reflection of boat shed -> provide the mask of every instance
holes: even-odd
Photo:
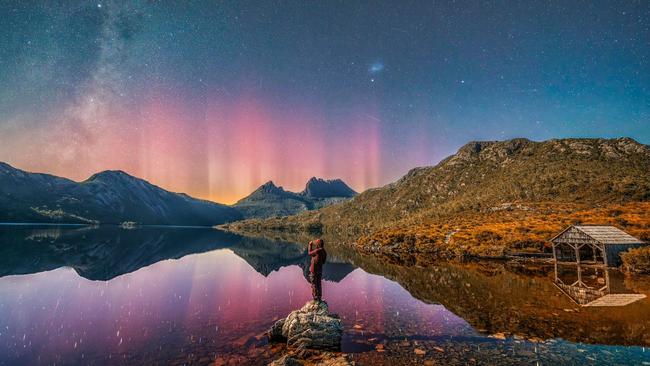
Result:
[[[553,251],[555,261],[561,263],[567,263],[590,264],[610,266],[619,266],[621,262],[619,254],[629,249],[648,245],[640,240],[613,226],[570,226],[552,239]]]
[[[618,276],[621,272],[612,272],[612,276],[610,276],[610,269],[603,266],[583,266],[575,263],[566,265],[562,265],[555,263],[555,285],[564,293],[580,306],[597,307],[608,306],[625,306],[645,298],[646,294],[638,294],[631,291],[623,284],[622,278]]]

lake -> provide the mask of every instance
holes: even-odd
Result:
[[[2,225],[0,231],[0,365],[129,364],[265,364],[279,356],[282,346],[269,344],[263,333],[277,320],[310,300],[310,288],[306,278],[309,262],[304,245],[258,238],[247,238],[213,229],[163,227],[146,227],[128,230],[112,227]],[[616,271],[584,269],[582,277],[606,288],[607,293],[631,294],[640,298],[626,305],[615,307],[582,307],[557,285],[557,277],[572,283],[571,269],[557,270],[550,266],[501,263],[445,264],[422,268],[385,263],[328,242],[328,262],[324,268],[323,293],[331,311],[340,314],[344,325],[343,352],[349,352],[361,364],[422,364],[426,359],[451,364],[514,364],[533,365],[576,364],[650,365],[650,307],[648,279],[628,279]]]

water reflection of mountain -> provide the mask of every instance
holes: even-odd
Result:
[[[622,307],[583,307],[578,305],[555,285],[553,267],[515,266],[502,263],[480,264],[441,264],[425,267],[389,264],[374,257],[363,256],[346,247],[337,247],[331,239],[328,243],[328,262],[324,268],[324,280],[340,281],[358,266],[368,272],[380,275],[397,282],[413,296],[425,302],[441,304],[480,331],[488,334],[501,333],[539,339],[563,338],[575,342],[628,345],[650,345],[650,299],[646,298]],[[307,272],[310,263],[304,245],[293,244],[266,239],[243,237],[212,229],[146,228],[127,230],[111,227],[88,228],[30,227],[0,227],[0,276],[31,273],[50,270],[63,266],[72,267],[83,277],[93,280],[107,280],[163,260],[227,247],[265,277],[284,266],[297,265]],[[610,271],[606,280],[610,292],[620,292],[622,287],[650,295],[650,289],[646,282],[624,278],[618,271]],[[597,275],[594,279],[596,286],[602,282]],[[565,283],[572,284],[571,277],[566,277]]]
[[[285,266],[297,265],[308,271],[309,259],[303,246],[265,239],[243,237],[213,229],[161,227],[145,227],[129,230],[113,226],[87,227],[49,227],[5,226],[0,229],[0,276],[27,274],[51,270],[65,266],[74,268],[80,276],[92,280],[107,280],[166,259],[177,259],[186,255],[227,248],[242,258],[258,272],[264,276]],[[339,281],[355,268],[351,265],[343,263],[330,263],[324,267],[324,279]]]
[[[132,272],[140,268],[163,260],[225,247],[235,235],[211,229],[156,228],[148,227],[132,230],[127,230],[112,226],[71,228],[67,227],[21,227],[12,226],[0,228],[0,276],[32,273],[50,270],[65,266],[73,267],[81,276],[91,280],[107,280],[125,273]]]

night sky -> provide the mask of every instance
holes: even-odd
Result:
[[[0,0],[0,160],[22,169],[55,174],[81,180],[104,169],[121,169],[171,190],[223,202],[233,202],[269,179],[288,189],[301,190],[309,177],[342,178],[358,191],[392,182],[413,167],[434,164],[470,140],[526,137],[535,140],[568,137],[631,137],[650,144],[650,1],[393,1],[281,1],[131,2],[15,1]]]

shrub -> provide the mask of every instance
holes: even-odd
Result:
[[[502,239],[501,235],[489,230],[484,230],[476,234],[476,239],[480,242],[496,242]]]
[[[542,240],[534,240],[529,239],[525,240],[522,240],[511,243],[509,245],[510,248],[515,250],[535,252],[544,252],[546,248],[546,242]]]
[[[624,270],[637,273],[650,274],[650,246],[646,246],[639,248],[631,249],[621,254],[621,258],[623,262]]]

